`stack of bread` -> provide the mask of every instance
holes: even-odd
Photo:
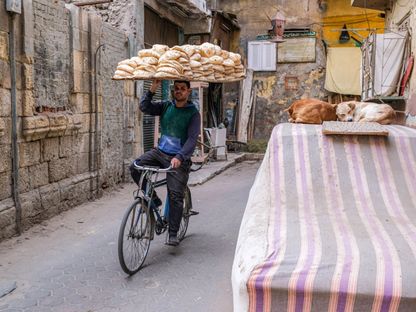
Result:
[[[118,65],[113,79],[178,79],[198,81],[219,82],[223,82],[240,80],[245,77],[245,71],[241,61],[241,56],[237,53],[229,52],[216,45],[209,43],[204,43],[200,45],[187,45],[170,47],[163,45],[155,45],[150,49],[139,50],[137,57],[122,61]]]

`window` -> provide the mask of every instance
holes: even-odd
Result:
[[[265,41],[253,41],[248,43],[248,68],[257,71],[276,71],[276,43]]]

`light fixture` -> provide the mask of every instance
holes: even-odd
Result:
[[[283,37],[285,26],[286,19],[285,18],[284,14],[279,11],[278,11],[274,17],[271,21],[272,27],[272,31],[274,35],[270,40],[272,42],[282,42],[284,41]]]

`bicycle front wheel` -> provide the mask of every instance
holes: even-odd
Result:
[[[131,205],[126,212],[121,223],[118,240],[118,253],[120,265],[125,273],[131,275],[139,271],[143,264],[148,253],[150,242],[151,220],[149,216],[149,211],[142,203],[142,199],[138,198]]]
[[[189,222],[189,217],[190,217],[189,213],[192,208],[191,192],[190,191],[189,187],[186,187],[184,197],[184,204],[183,208],[181,221],[178,233],[177,233],[179,241],[184,239],[188,226]]]

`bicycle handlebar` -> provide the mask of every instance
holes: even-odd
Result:
[[[167,168],[161,168],[153,167],[141,166],[136,164],[136,161],[134,161],[134,165],[135,169],[140,170],[147,171],[151,171],[161,173],[172,171],[173,171],[172,165],[171,165]]]

